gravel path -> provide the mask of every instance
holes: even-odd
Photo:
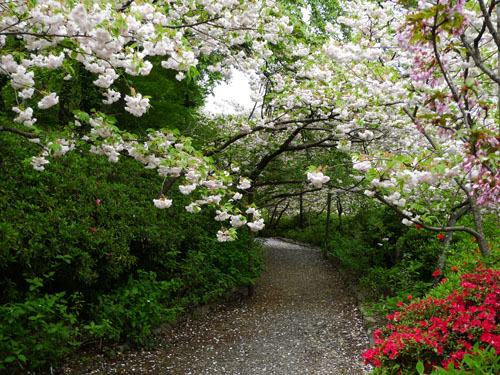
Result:
[[[363,365],[361,354],[368,344],[368,339],[363,329],[360,313],[355,306],[353,297],[349,294],[335,268],[326,261],[319,250],[288,243],[275,239],[267,239],[265,245],[266,271],[256,285],[254,298],[218,306],[202,317],[191,320],[165,333],[160,350],[135,352],[120,356],[118,360],[113,362],[104,361],[98,368],[87,370],[85,374],[128,374],[199,375],[231,374],[254,375],[301,375],[310,374],[349,375],[369,373],[369,368]]]

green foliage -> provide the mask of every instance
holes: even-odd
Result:
[[[174,76],[179,72],[165,69],[159,66],[160,59],[156,58],[151,60],[155,67],[148,76],[128,77],[126,83],[123,79],[119,88],[123,92],[127,92],[131,86],[137,91],[147,96],[151,96],[150,101],[151,106],[147,113],[139,119],[124,110],[124,102],[121,100],[112,105],[109,110],[118,119],[121,129],[141,134],[145,134],[146,129],[177,128],[188,134],[191,129],[196,129],[197,133],[190,134],[203,138],[208,127],[196,126],[198,122],[196,110],[203,105],[204,97],[208,89],[205,89],[199,85],[199,78],[187,79],[179,82]]]
[[[296,240],[301,242],[308,243],[318,246],[322,246],[324,243],[325,221],[325,215],[321,215],[310,219],[311,225],[304,225],[304,228],[300,228],[299,225],[300,219],[298,215],[296,216],[283,218],[279,227],[275,232],[278,235]],[[271,230],[268,232],[264,232],[266,235],[273,234]]]
[[[30,165],[30,158],[43,150],[23,137],[1,131],[0,145],[0,291],[0,373],[30,370],[37,372],[55,365],[80,342],[91,343],[97,340],[117,340],[145,344],[152,329],[197,304],[210,302],[239,285],[252,283],[261,271],[260,248],[247,246],[252,242],[244,229],[235,243],[219,243],[214,239],[220,225],[213,220],[214,212],[206,207],[195,216],[185,211],[184,206],[200,196],[187,197],[179,193],[175,184],[169,193],[175,203],[169,210],[158,210],[151,201],[158,197],[163,181],[156,173],[125,157],[113,165],[100,156],[88,154],[87,146],[62,158],[51,159],[44,172],[37,172]],[[5,76],[0,76],[0,122],[13,126],[11,106],[34,107],[46,92],[58,92],[59,104],[37,114],[37,123],[30,130],[35,134],[42,133],[50,139],[63,137],[56,133],[67,131],[66,126],[74,121],[74,110],[79,109],[83,115],[105,110],[120,122],[120,128],[143,136],[147,129],[177,128],[178,134],[193,136],[193,147],[200,147],[215,130],[200,122],[196,111],[220,74],[209,74],[205,68],[213,57],[201,57],[199,66],[187,72],[187,79],[179,82],[174,71],[156,67],[148,77],[121,76],[116,83],[124,94],[132,87],[146,95],[151,95],[151,109],[140,120],[124,111],[124,98],[110,107],[102,104],[104,90],[92,84],[98,75],[85,70],[79,63],[64,63],[61,69],[51,71],[36,69],[37,89],[33,98],[20,102]],[[6,49],[16,51],[19,41],[9,37]],[[63,42],[65,48],[74,48],[70,41]],[[81,132],[85,125],[70,131]],[[70,72],[71,80],[63,79]]]
[[[145,343],[152,328],[170,319],[180,312],[195,305],[211,301],[236,286],[252,282],[261,270],[258,247],[249,248],[247,231],[239,232],[239,241],[219,244],[214,237],[220,225],[212,219],[215,213],[206,207],[196,216],[185,211],[184,206],[190,203],[190,198],[180,194],[174,185],[170,193],[176,203],[168,210],[158,210],[152,203],[162,185],[162,179],[152,171],[146,170],[134,160],[124,159],[113,165],[101,157],[73,152],[60,159],[54,159],[44,172],[38,172],[21,160],[31,154],[36,145],[21,141],[13,135],[1,134],[0,145],[3,160],[0,166],[0,323],[2,365],[12,371],[26,369],[39,370],[55,364],[79,341],[88,343],[98,340],[125,340],[138,344]]]
[[[341,14],[342,8],[337,1],[315,0],[294,0],[283,3],[285,8],[290,14],[295,16],[299,20],[303,19],[301,9],[307,9],[309,16],[309,23],[316,32],[316,33],[323,34],[325,33],[325,27],[327,22],[334,23],[337,16]],[[300,25],[301,21],[296,23]]]
[[[43,284],[41,278],[27,280],[31,290],[22,301],[0,305],[0,369],[12,374],[40,368],[55,364],[70,352],[72,348],[78,346],[79,330],[77,321],[80,305],[79,294],[74,294],[69,300],[64,298],[66,292],[61,292],[53,294],[44,293],[40,291]]]
[[[460,364],[460,368],[458,369],[451,365],[447,369],[440,367],[435,368],[431,374],[432,375],[481,375],[500,374],[500,358],[494,348],[490,347],[481,350],[477,344],[472,348],[474,354],[466,354]],[[424,374],[423,369],[423,365],[419,367],[417,363],[417,370],[419,375]]]
[[[137,270],[137,279],[130,277],[126,284],[122,285],[111,294],[98,296],[98,301],[93,309],[93,315],[98,324],[93,322],[83,327],[95,336],[115,340],[128,340],[142,345],[153,328],[171,320],[183,308],[175,306],[174,292],[182,286],[182,282],[178,279],[167,281],[158,281],[155,273]]]

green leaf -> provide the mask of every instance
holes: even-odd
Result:
[[[73,49],[77,48],[77,45],[72,41],[68,39],[65,39],[61,41],[60,40],[59,45],[62,47],[66,48]]]
[[[420,361],[419,360],[416,366],[416,367],[418,374],[423,374],[424,372],[424,366],[422,362]]]

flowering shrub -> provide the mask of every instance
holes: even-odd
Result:
[[[366,362],[376,366],[375,374],[414,374],[416,365],[419,361],[423,363],[426,373],[430,373],[435,366],[452,367],[459,368],[461,362],[467,354],[474,354],[473,347],[477,343],[480,349],[490,346],[499,354],[500,350],[500,329],[498,322],[500,315],[500,272],[482,267],[477,267],[473,273],[465,274],[460,277],[460,286],[444,299],[429,297],[424,300],[415,301],[402,310],[386,317],[390,322],[384,329],[375,331],[375,347],[363,353]]]

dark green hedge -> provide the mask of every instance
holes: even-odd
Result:
[[[54,364],[74,346],[97,339],[129,340],[141,344],[153,327],[170,319],[189,306],[210,301],[235,286],[251,282],[260,272],[259,249],[249,250],[247,232],[241,231],[239,240],[232,243],[218,243],[215,236],[219,226],[213,219],[214,213],[205,208],[197,215],[187,213],[184,208],[191,198],[180,195],[175,186],[169,194],[174,198],[174,205],[168,210],[155,209],[152,199],[157,197],[162,181],[153,171],[146,170],[133,160],[125,158],[115,165],[109,164],[105,158],[84,153],[74,152],[55,160],[42,172],[35,171],[25,159],[37,151],[36,146],[16,136],[0,134],[0,278],[0,370],[35,369]]]

